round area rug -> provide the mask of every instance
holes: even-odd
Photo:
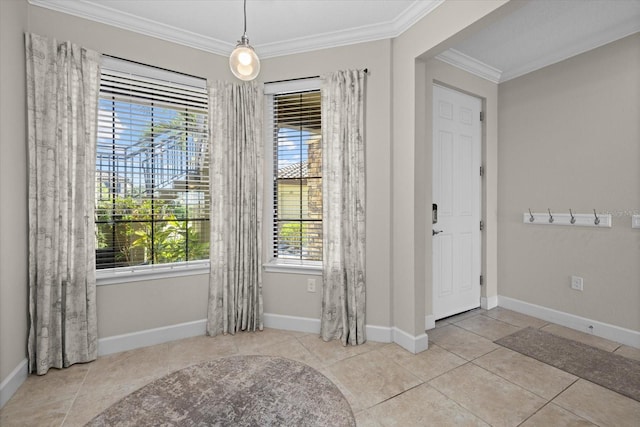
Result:
[[[232,356],[184,368],[154,381],[120,400],[89,422],[88,426],[295,426],[356,426],[350,405],[336,386],[318,371],[306,365],[286,358],[267,356]]]

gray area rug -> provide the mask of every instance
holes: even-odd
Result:
[[[495,343],[560,369],[636,400],[640,402],[640,362],[572,340],[557,336],[544,331],[529,327],[495,341]]]
[[[318,371],[304,364],[284,358],[268,356],[232,356],[185,368],[154,381],[129,395],[113,405],[89,422],[88,426],[302,426],[356,426],[350,405],[336,386]]]

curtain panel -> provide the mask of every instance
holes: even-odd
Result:
[[[97,53],[68,42],[60,42],[33,34],[25,34],[26,47],[29,179],[29,329],[28,347],[29,371],[44,375],[50,367],[61,368],[77,363],[95,360],[97,356],[97,318],[96,313],[94,212],[96,135],[100,73],[100,57]]]
[[[262,219],[263,163],[262,116],[263,100],[261,88],[254,82],[241,84],[222,82],[216,82],[209,87],[210,114],[209,118],[210,136],[210,183],[212,190],[210,256],[211,268],[208,307],[207,334],[212,336],[243,331],[263,330],[262,269]]]
[[[321,323],[321,337],[326,341],[338,338],[345,346],[365,343],[365,296],[365,162],[364,117],[365,72],[357,70],[337,71],[322,77],[322,97],[323,209],[323,293]]]

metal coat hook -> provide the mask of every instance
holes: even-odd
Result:
[[[549,208],[548,207],[549,219],[549,223],[553,223],[554,221],[554,219],[551,213]]]
[[[575,224],[576,220],[576,219],[573,214],[571,209],[569,209],[571,218],[570,221],[571,224]]]
[[[529,209],[529,213],[530,215],[529,222],[534,222],[535,219],[532,213],[530,207]]]
[[[597,214],[596,211],[596,209],[592,210],[594,211],[595,221],[594,219],[594,224],[597,225],[600,223],[600,219]]]

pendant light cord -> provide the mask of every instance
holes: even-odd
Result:
[[[246,37],[246,29],[247,25],[246,20],[246,0],[244,0],[244,34]]]

